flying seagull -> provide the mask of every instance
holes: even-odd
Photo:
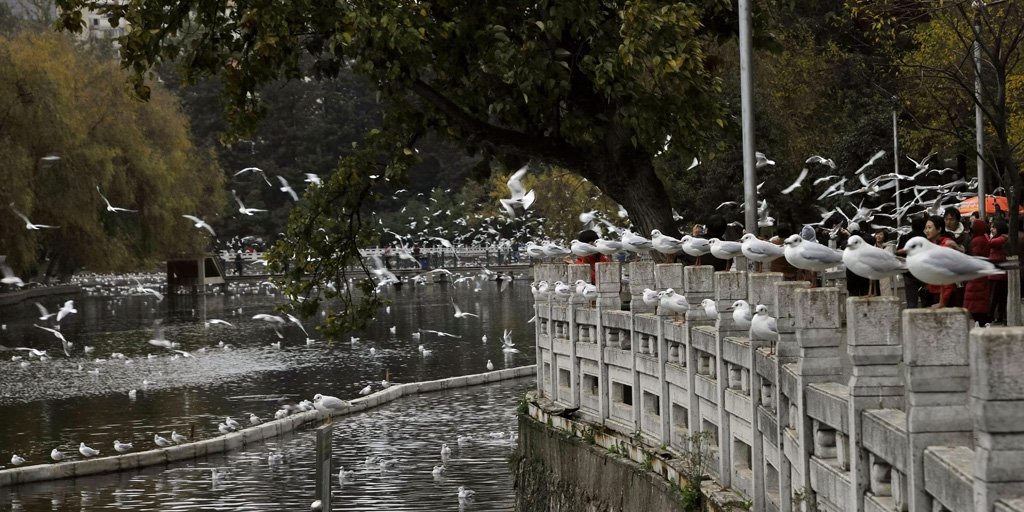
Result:
[[[203,220],[197,217],[189,215],[181,215],[185,218],[188,219],[194,223],[194,227],[199,228],[203,228],[210,232],[210,234],[216,237],[216,234],[210,225]]]
[[[107,211],[114,212],[122,211],[125,212],[136,212],[139,210],[134,210],[112,206],[108,199],[103,195],[101,191],[99,186],[97,184],[96,188],[101,197],[107,205],[106,207]]]
[[[59,226],[46,225],[40,224],[35,224],[30,221],[27,216],[22,213],[16,209],[12,201],[9,205],[10,209],[17,215],[24,220],[26,224],[26,228],[32,230],[38,230],[42,228],[46,228],[53,229],[59,228]]]

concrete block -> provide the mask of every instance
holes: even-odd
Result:
[[[233,432],[222,437],[224,444],[224,449],[227,451],[236,450],[241,448],[245,445],[243,444],[244,439],[242,435],[237,432]]]
[[[569,264],[566,266],[567,272],[565,283],[575,290],[575,284],[579,279],[587,283],[591,283],[591,269],[589,264]]]
[[[654,272],[655,276],[655,284],[657,289],[662,290],[667,288],[671,288],[677,291],[677,293],[683,293],[683,265],[680,263],[668,263],[664,264],[656,264]]]
[[[596,285],[599,293],[604,292],[613,292],[617,295],[621,286],[622,264],[618,262],[600,262],[595,265],[595,275]]]
[[[903,312],[902,327],[904,342],[904,363],[911,366],[968,365],[968,328],[973,322],[966,310],[959,308],[948,308],[939,310],[919,309],[908,309]]]
[[[938,392],[953,392],[966,393],[970,385],[970,369],[966,366],[904,366],[904,372],[908,390],[912,393],[925,392],[931,393]]]
[[[1024,450],[990,450],[978,446],[974,451],[974,476],[985,483],[999,482],[1015,482],[1024,483]]]
[[[721,303],[726,303],[727,307],[737,300],[747,300],[747,273],[743,271],[730,272],[724,271],[722,272],[716,272],[714,276],[715,282],[715,299]]]
[[[900,333],[900,318],[899,313],[902,300],[895,297],[876,297],[872,298],[850,297],[847,301],[847,343],[849,347],[882,345],[887,346],[898,346],[902,344]]]
[[[805,281],[792,281],[790,282],[779,282],[774,284],[775,296],[772,301],[773,307],[769,309],[771,313],[777,320],[778,327],[780,333],[793,331],[797,307],[795,295],[797,290],[804,289],[809,287],[809,283]]]
[[[914,407],[907,411],[907,430],[910,434],[933,432],[968,432],[974,430],[968,408],[962,405],[946,405],[944,406],[936,406]]]
[[[812,359],[802,358],[797,362],[797,371],[800,376],[827,376],[836,377],[841,374],[841,363],[838,356],[825,358],[825,357]]]
[[[837,348],[841,345],[842,337],[842,333],[837,329],[817,329],[813,328],[805,329],[801,328],[796,331],[796,339],[797,343],[800,348]],[[834,350],[837,355],[839,350]]]
[[[1024,400],[1024,330],[1019,327],[984,328],[971,330],[970,357],[971,395],[981,400],[1010,400],[1019,401]]]
[[[645,288],[655,288],[654,262],[632,262],[628,264],[629,272],[629,291],[634,294],[641,294]]]
[[[987,401],[971,398],[969,407],[974,419],[974,425],[978,431],[991,433],[1014,434],[1024,435],[1024,401]]]
[[[748,274],[748,301],[751,305],[762,304],[766,305],[771,312],[774,308],[774,301],[776,297],[775,284],[783,281],[783,274],[778,272],[766,272],[764,273],[754,273]]]
[[[826,288],[802,289],[795,291],[795,303],[796,311],[795,326],[797,330],[804,329],[840,329],[839,302],[839,292],[837,288],[828,287]]]
[[[713,294],[715,281],[714,276],[715,272],[714,268],[705,264],[700,266],[688,266],[684,267],[684,293],[709,294]]]
[[[902,346],[898,345],[894,346],[874,345],[860,346],[848,345],[847,346],[850,360],[855,369],[862,366],[887,366],[896,367],[902,359]]]
[[[998,500],[1019,502],[1021,501],[1020,497],[1024,495],[1024,482],[990,483],[983,483],[976,480],[974,496],[975,497],[974,510],[981,511],[988,511],[993,510],[993,506]]]
[[[153,450],[148,450],[136,453],[138,461],[138,466],[143,467],[166,463],[167,461],[166,455],[163,449],[157,449]],[[70,466],[70,464],[59,464],[55,466]]]

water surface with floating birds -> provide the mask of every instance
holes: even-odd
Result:
[[[269,313],[284,300],[266,287],[242,286],[227,294],[156,298],[129,290],[74,296],[76,313],[61,320],[61,333],[74,345],[66,358],[56,337],[32,324],[47,326],[32,300],[0,310],[6,329],[0,332],[0,346],[45,349],[51,358],[41,362],[22,351],[0,352],[0,466],[10,467],[13,454],[26,458],[24,465],[51,464],[50,451],[57,447],[69,460],[81,459],[80,442],[113,456],[113,440],[133,444],[135,450],[154,448],[154,433],[170,440],[172,430],[195,441],[220,436],[218,426],[229,416],[246,427],[251,414],[270,421],[283,401],[297,402],[319,393],[352,400],[366,385],[378,392],[385,378],[397,384],[485,372],[489,359],[497,370],[535,363],[532,297],[526,275],[502,291],[494,281],[405,286],[385,292],[393,301],[388,311],[382,309],[368,330],[328,342],[315,332],[316,319],[303,321],[308,336],[292,322],[282,327],[280,339],[272,325],[251,317]],[[335,474],[335,510],[436,510],[509,510],[512,505],[511,481],[505,463],[515,425],[515,404],[532,383],[529,379],[409,397],[335,421],[335,463],[356,474],[341,486]],[[131,472],[0,489],[0,510],[83,510],[308,509],[313,493],[313,432],[307,427],[240,451]],[[167,341],[177,343],[190,357],[150,344],[157,319]],[[435,479],[430,470],[440,462],[441,443],[448,443],[454,454],[443,475]],[[392,472],[365,464],[366,456],[400,460]],[[475,499],[460,504],[456,494],[459,485],[478,491]],[[501,337],[510,328],[518,353],[503,351]],[[39,300],[52,313],[67,297]],[[480,317],[455,318],[453,304]],[[280,462],[267,462],[271,453],[282,455]],[[474,438],[459,447],[459,436]],[[233,325],[206,323],[219,318]]]

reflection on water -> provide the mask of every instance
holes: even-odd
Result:
[[[533,386],[532,380],[526,379],[409,397],[336,421],[333,446],[335,466],[332,479],[333,510],[482,511],[511,510],[514,493],[505,460],[514,444],[509,435],[516,430],[515,408],[518,398]],[[10,495],[0,497],[0,509],[26,511],[63,510],[307,510],[315,492],[314,467],[315,435],[313,429],[304,429],[243,451],[129,473],[26,485],[10,490]],[[448,443],[452,450],[443,477],[432,476],[432,467],[441,464],[441,443]],[[399,460],[394,470],[381,472],[378,464],[366,464],[366,458],[372,456]],[[460,503],[457,495],[460,485],[477,492],[472,500]],[[340,467],[355,474],[341,483],[337,474]],[[271,463],[267,458],[274,451],[283,455],[281,462]],[[474,438],[461,446],[457,441],[461,435]],[[214,468],[221,476],[212,478]]]
[[[25,367],[9,360],[13,352],[0,353],[0,463],[7,466],[14,452],[27,459],[26,465],[48,463],[50,450],[57,447],[75,459],[80,441],[109,454],[114,440],[134,443],[136,449],[151,448],[154,433],[168,437],[172,429],[199,440],[219,435],[216,425],[230,415],[245,424],[251,412],[266,420],[274,415],[280,398],[307,399],[320,392],[351,399],[368,383],[376,391],[387,374],[392,382],[412,382],[482,372],[490,359],[498,369],[535,363],[531,294],[525,278],[501,293],[492,281],[474,293],[475,284],[408,286],[389,293],[394,301],[389,313],[382,311],[369,331],[328,344],[316,335],[314,318],[305,322],[313,344],[297,326],[288,324],[280,340],[269,324],[251,318],[257,313],[271,313],[281,299],[263,292],[238,295],[213,295],[192,300],[187,296],[157,302],[152,296],[76,297],[78,313],[63,320],[61,332],[73,343],[71,358],[65,358],[54,336],[33,326],[40,315],[31,302],[0,310],[7,331],[0,331],[0,346],[44,348],[54,358],[44,362],[33,360]],[[149,344],[155,319],[162,319],[166,337],[195,357],[185,357]],[[199,479],[198,473],[175,476],[173,471],[163,480],[157,479],[146,492],[177,493],[183,482]],[[501,332],[509,328],[521,353],[507,354],[501,350]],[[480,318],[454,319],[453,299],[465,311],[480,314]],[[427,333],[414,337],[420,328],[458,334],[461,338],[441,337]],[[40,300],[52,312],[58,307],[56,298]],[[204,323],[216,317],[232,323],[233,327]],[[461,421],[442,411],[449,419],[445,428],[454,428]],[[116,499],[131,504],[136,496],[118,493]],[[274,497],[265,495],[245,506],[251,507]],[[424,358],[417,349],[420,344],[433,352]],[[161,502],[161,508],[175,509],[171,501]],[[127,395],[132,388],[138,390],[135,400]],[[111,358],[114,352],[124,353],[125,359]],[[384,425],[381,433],[400,426]]]

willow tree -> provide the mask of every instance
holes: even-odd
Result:
[[[153,266],[159,259],[184,254],[202,254],[207,242],[205,234],[192,228],[181,214],[212,216],[223,202],[222,179],[211,156],[196,149],[191,142],[188,125],[173,95],[161,89],[154,90],[150,103],[135,102],[123,94],[125,76],[115,63],[102,61],[78,49],[67,35],[21,32],[9,38],[0,36],[0,211],[0,249],[7,257],[7,263],[22,275],[36,274],[43,262],[48,261],[44,275],[67,277],[83,265],[94,271],[122,271]],[[57,229],[29,230],[15,213],[16,209],[37,224],[56,225]],[[108,212],[97,186],[113,205],[137,212]]]
[[[730,8],[726,0],[656,1],[603,0],[499,2],[365,0],[353,2],[268,2],[261,0],[182,0],[172,5],[154,0],[114,3],[92,0],[58,0],[63,29],[81,31],[83,7],[107,12],[113,24],[129,23],[133,29],[121,38],[122,65],[134,72],[131,87],[140,98],[148,97],[147,72],[167,61],[177,62],[186,81],[211,74],[220,76],[230,99],[226,115],[236,133],[250,132],[263,113],[258,91],[273,80],[333,77],[346,65],[370,79],[384,108],[381,128],[369,133],[361,150],[342,159],[334,175],[294,211],[286,240],[274,254],[299,260],[292,272],[310,271],[315,279],[304,285],[294,278],[290,295],[309,294],[319,282],[331,279],[356,257],[358,246],[374,238],[365,221],[365,204],[376,199],[375,180],[386,178],[399,185],[415,159],[415,141],[430,131],[481,156],[480,170],[489,169],[493,159],[509,164],[531,161],[565,168],[584,177],[628,210],[633,225],[646,232],[655,227],[673,233],[670,200],[654,168],[654,157],[665,149],[692,152],[717,142],[715,135],[729,120],[718,99],[719,81],[706,70],[703,43],[715,36]],[[351,294],[343,294],[342,314],[333,318],[331,332],[364,325],[374,301],[355,307]],[[307,299],[300,308],[313,313],[320,303]],[[311,68],[302,66],[306,58],[314,59]]]

